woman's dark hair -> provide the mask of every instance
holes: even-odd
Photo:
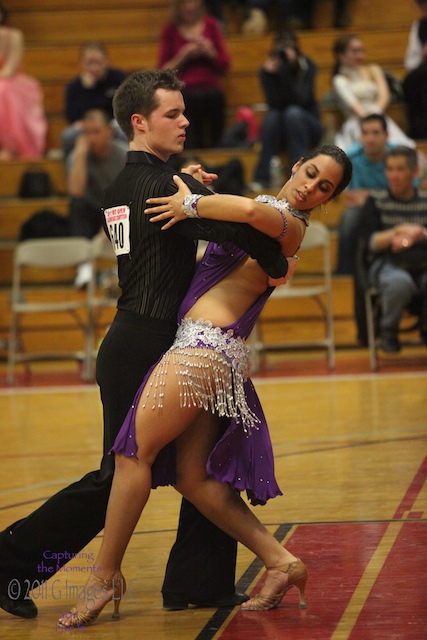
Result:
[[[334,159],[338,165],[342,167],[343,171],[343,175],[341,180],[335,189],[332,198],[336,197],[346,188],[350,181],[352,176],[352,164],[348,156],[341,148],[334,145],[323,145],[314,149],[301,158],[300,163],[302,165],[320,155],[325,155]]]
[[[354,33],[345,34],[337,38],[334,43],[332,49],[335,60],[335,62],[332,73],[332,76],[335,76],[339,71],[341,63],[338,57],[346,52],[352,40],[360,40],[360,37]]]

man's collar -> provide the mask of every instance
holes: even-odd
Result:
[[[127,152],[127,158],[126,162],[129,164],[133,163],[142,164],[149,164],[159,166],[164,166],[166,163],[156,156],[145,151],[137,151],[133,150]]]

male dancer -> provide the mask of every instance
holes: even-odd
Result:
[[[104,416],[104,456],[100,468],[56,494],[29,516],[6,528],[0,535],[0,607],[20,617],[30,618],[37,616],[37,608],[27,594],[32,585],[37,586],[47,575],[52,576],[66,560],[52,562],[52,573],[40,575],[36,566],[43,560],[46,567],[49,562],[43,555],[45,550],[78,553],[103,527],[114,467],[114,457],[106,454],[112,446],[137,390],[148,369],[172,344],[177,326],[177,310],[189,286],[194,270],[197,238],[221,242],[231,239],[254,258],[271,277],[278,278],[286,274],[288,261],[281,255],[278,243],[244,224],[192,219],[181,222],[165,233],[160,230],[161,224],[150,224],[144,213],[147,198],[171,194],[177,190],[172,178],[174,171],[166,164],[171,155],[182,152],[189,123],[184,114],[184,104],[181,92],[182,84],[172,71],[142,71],[129,76],[118,89],[114,98],[114,114],[130,145],[126,166],[106,193],[104,202],[105,226],[118,256],[119,281],[122,292],[115,318],[100,348],[97,360],[97,381],[100,387]],[[234,593],[234,584],[237,544],[208,521],[185,499],[182,503],[177,538],[171,551],[162,590],[164,607],[168,609],[185,609],[190,603],[200,606],[233,606],[247,600],[247,595]],[[183,179],[194,193],[211,193],[191,176],[183,174]]]

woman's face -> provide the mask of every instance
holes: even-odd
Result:
[[[339,56],[340,60],[340,63],[350,67],[356,67],[364,63],[365,57],[365,53],[362,41],[355,38],[356,39],[351,39],[344,53]]]
[[[291,206],[296,209],[305,210],[310,210],[322,203],[326,203],[331,199],[343,176],[343,170],[342,166],[338,164],[334,158],[321,154],[301,164],[301,161],[297,162],[292,169],[292,176],[286,185],[285,196]]]
[[[184,22],[193,22],[194,20],[198,20],[201,10],[201,4],[200,0],[179,0],[178,5],[179,14],[181,18]]]

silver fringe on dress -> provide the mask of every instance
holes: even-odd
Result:
[[[195,406],[212,412],[221,417],[233,418],[240,422],[245,432],[257,425],[260,421],[247,404],[244,387],[244,382],[248,379],[250,365],[249,352],[244,340],[240,337],[235,337],[232,329],[225,331],[219,327],[214,327],[211,322],[200,319],[194,322],[191,318],[184,318],[180,324],[173,344],[163,357],[153,372],[154,376],[145,395],[147,399],[152,394],[154,408],[163,406],[164,391],[169,364],[172,362],[180,389],[180,407]]]

